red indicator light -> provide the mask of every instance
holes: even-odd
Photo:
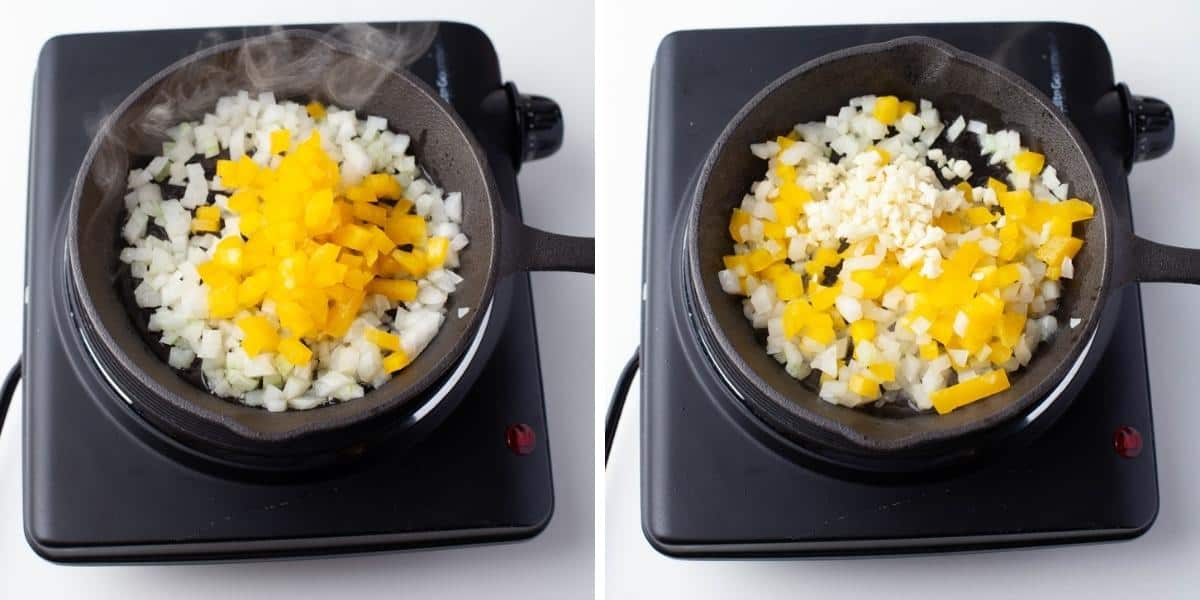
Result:
[[[536,435],[533,428],[523,423],[510,425],[507,429],[505,435],[506,444],[513,453],[522,456],[532,453],[536,445]]]
[[[1121,426],[1114,432],[1113,441],[1114,450],[1121,456],[1125,458],[1133,458],[1139,455],[1143,448],[1143,441],[1140,432],[1135,428],[1128,426]]]

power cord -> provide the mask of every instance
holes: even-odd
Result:
[[[4,378],[2,386],[0,386],[0,431],[2,431],[5,419],[7,414],[17,387],[22,377],[22,358],[18,358],[16,364],[12,367]]]
[[[616,387],[610,401],[606,418],[605,443],[605,466],[606,468],[618,425],[629,390],[640,366],[640,345],[633,355],[623,368],[619,376]]]

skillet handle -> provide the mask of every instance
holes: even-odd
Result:
[[[1200,285],[1200,249],[1185,248],[1158,243],[1135,235],[1132,240],[1129,265],[1126,271],[1126,282],[1174,282]]]
[[[527,225],[512,215],[504,214],[505,224],[501,246],[502,257],[501,264],[503,274],[525,271],[563,271],[583,273],[594,273],[594,238],[571,236],[544,231]]]

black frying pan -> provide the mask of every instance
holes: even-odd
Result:
[[[689,292],[701,338],[721,373],[750,410],[780,433],[802,442],[830,443],[862,453],[900,453],[929,448],[998,426],[1018,416],[1048,413],[1040,404],[1071,402],[1061,391],[1072,378],[1089,376],[1084,353],[1103,351],[1113,328],[1101,326],[1101,309],[1112,291],[1135,281],[1175,281],[1200,283],[1200,251],[1165,246],[1133,236],[1130,222],[1119,222],[1093,156],[1076,127],[1040,92],[1009,70],[939,41],[921,37],[908,37],[839,51],[804,64],[770,84],[737,113],[716,142],[698,176],[685,236]],[[1025,145],[1045,154],[1073,195],[1093,202],[1096,216],[1083,224],[1084,248],[1075,260],[1075,279],[1066,279],[1057,315],[1062,326],[1050,341],[1037,347],[1031,364],[1010,376],[1012,388],[943,416],[895,406],[880,410],[850,409],[819,400],[814,388],[787,375],[782,366],[766,353],[760,338],[743,314],[741,298],[723,293],[716,275],[732,246],[727,231],[731,211],[763,171],[763,162],[749,152],[750,145],[789,131],[792,125],[834,114],[850,98],[870,93],[930,99],[946,118],[960,115],[986,121],[991,129],[1016,129]],[[1065,325],[1070,317],[1082,320],[1075,329]]]
[[[87,344],[107,377],[139,413],[176,438],[232,454],[283,457],[306,455],[354,445],[356,433],[390,418],[447,379],[449,372],[478,341],[498,279],[522,270],[593,271],[593,240],[539,232],[503,210],[491,172],[480,144],[453,110],[422,82],[406,72],[379,64],[354,47],[334,45],[318,33],[292,30],[265,37],[224,44],[190,55],[149,79],[116,108],[90,146],[74,186],[68,237],[71,284]],[[129,166],[160,152],[164,126],[199,117],[212,109],[217,98],[241,90],[274,92],[277,98],[311,98],[387,118],[390,126],[412,136],[412,150],[430,178],[444,189],[463,193],[463,231],[471,243],[461,254],[460,274],[464,281],[450,299],[446,321],[433,341],[411,364],[379,388],[354,401],[274,414],[219,398],[184,379],[160,358],[135,325],[136,310],[121,299],[117,278],[125,176]],[[460,306],[471,309],[464,319],[456,316]],[[263,64],[269,64],[272,72],[264,77]]]

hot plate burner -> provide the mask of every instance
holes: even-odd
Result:
[[[695,31],[673,33],[660,46],[653,75],[647,181],[642,401],[643,528],[650,542],[663,553],[684,557],[820,556],[964,550],[1129,538],[1146,532],[1158,512],[1158,496],[1140,291],[1129,286],[1108,309],[1121,312],[1113,339],[1076,401],[1046,433],[961,468],[922,477],[869,478],[860,464],[796,445],[772,433],[729,393],[705,355],[689,320],[684,294],[680,216],[687,210],[689,180],[728,121],[760,88],[801,63],[838,49],[910,35],[932,36],[1009,67],[1051,97],[1078,126],[1097,155],[1120,218],[1128,214],[1127,160],[1155,155],[1136,151],[1116,96],[1111,61],[1103,40],[1091,29],[1066,23],[814,27]],[[1139,453],[1131,452],[1130,431],[1139,432]]]
[[[65,562],[152,562],[190,560],[226,560],[384,550],[522,539],[538,534],[547,524],[553,510],[550,459],[529,281],[525,273],[507,278],[497,290],[493,317],[503,323],[496,349],[456,411],[421,443],[402,452],[381,452],[344,470],[278,480],[245,475],[190,455],[179,443],[153,431],[117,394],[88,359],[65,294],[65,225],[69,188],[100,118],[147,77],[199,48],[227,40],[269,33],[263,28],[86,34],[54,38],[43,48],[36,75],[31,149],[25,338],[25,526],[30,545],[48,559]],[[409,68],[456,108],[485,146],[506,208],[520,214],[516,177],[521,162],[556,151],[562,123],[516,121],[530,106],[494,107],[497,98],[520,99],[501,79],[496,52],[482,31],[460,23],[377,24],[386,33],[413,35],[415,60]],[[522,432],[520,445],[512,446],[512,431]]]

